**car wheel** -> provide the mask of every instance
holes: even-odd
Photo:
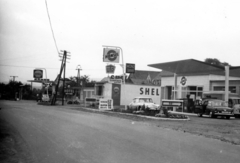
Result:
[[[230,116],[226,116],[226,119],[230,119]]]
[[[138,110],[142,109],[141,108],[141,106],[138,106]]]
[[[198,117],[202,117],[202,114],[198,113],[197,114]]]
[[[215,118],[216,117],[214,113],[215,112],[210,112],[210,114],[209,114],[211,118]]]

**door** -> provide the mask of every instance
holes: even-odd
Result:
[[[112,84],[112,93],[113,105],[116,106],[120,106],[121,94],[121,85],[119,84]]]

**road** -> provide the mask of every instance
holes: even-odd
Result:
[[[235,163],[240,161],[239,152],[240,154],[240,147],[238,146],[212,139],[164,128],[160,128],[155,126],[149,125],[148,123],[104,115],[91,113],[68,109],[61,106],[46,106],[38,105],[34,102],[20,101],[0,101],[0,105],[2,108],[0,112],[0,118],[9,123],[17,130],[27,145],[35,162],[44,163],[122,163],[200,163],[204,162],[213,163]]]

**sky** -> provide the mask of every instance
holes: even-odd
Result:
[[[61,62],[59,57],[58,50],[65,50],[69,52],[71,56],[66,67],[66,77],[77,76],[77,65],[81,66],[80,76],[87,75],[90,79],[98,81],[107,76],[105,68],[107,63],[102,61],[103,55],[103,45],[122,47],[123,63],[121,55],[120,60],[120,64],[135,63],[136,70],[157,71],[161,70],[152,68],[146,65],[151,64],[169,62],[188,59],[195,59],[203,62],[206,58],[217,58],[222,62],[226,62],[233,66],[240,66],[239,56],[240,52],[240,1],[236,0],[135,0],[43,0],[0,0],[0,82],[8,82],[14,76],[18,76],[14,79],[26,84],[28,80],[33,80],[33,70],[36,68],[43,68],[44,72],[44,76],[51,80],[55,79],[60,70]],[[114,75],[120,75],[123,73],[121,65],[116,64],[116,71]],[[47,7],[48,9],[51,23],[56,42],[55,44],[48,16]]]

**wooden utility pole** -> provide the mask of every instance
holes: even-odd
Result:
[[[62,73],[64,70],[63,79],[63,83],[62,98],[62,105],[64,105],[64,93],[65,81],[65,77],[66,63],[66,59],[70,59],[66,57],[70,56],[66,54],[70,52],[68,52],[65,50],[64,49],[62,56],[60,54],[60,57],[62,57],[62,63],[60,68],[60,72],[58,76],[58,79],[55,91],[55,93],[51,101],[51,105],[55,105],[56,100],[58,91],[59,85],[61,79]]]
[[[80,65],[78,65],[76,70],[78,70],[77,79],[77,87],[80,87],[80,74],[80,70],[82,70]],[[79,101],[81,97],[81,89],[79,88],[78,92],[79,94]]]

